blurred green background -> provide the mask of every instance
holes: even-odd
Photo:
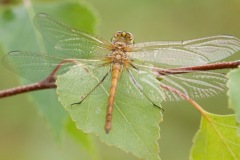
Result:
[[[184,40],[222,34],[232,35],[240,38],[240,0],[130,0],[115,1],[109,0],[89,0],[84,2],[94,10],[98,18],[97,34],[109,40],[115,31],[122,30],[131,32],[135,37],[135,43],[139,42],[163,40]],[[92,158],[82,145],[73,138],[67,134],[63,134],[63,139],[60,143],[54,136],[46,121],[41,115],[31,102],[26,94],[0,99],[0,160],[10,160],[14,159],[21,160],[43,160],[50,160],[54,159],[65,160],[72,160],[79,159],[87,160]],[[164,116],[164,120],[160,125],[161,130],[160,149],[160,155],[163,160],[184,160],[188,159],[193,137],[199,127],[200,115],[191,105],[186,102],[166,102],[163,104],[165,109]],[[100,142],[98,138],[93,135],[88,136],[92,143],[92,154],[96,155],[95,159],[127,159],[132,160],[137,158],[114,147],[110,147]],[[220,95],[206,99],[198,99],[197,102],[209,112],[220,114],[224,114],[233,113],[228,108],[226,92]],[[18,85],[17,80],[17,76],[13,73],[0,66],[0,89],[10,88]],[[229,58],[229,60],[238,59],[240,56],[236,55]],[[27,39],[22,40],[27,42]]]

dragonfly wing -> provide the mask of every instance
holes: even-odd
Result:
[[[106,98],[108,94],[108,89],[106,90],[102,84],[104,80],[105,81],[109,78],[110,66],[105,65],[103,66],[99,66],[96,62],[95,65],[89,64],[80,65],[76,65],[72,66],[70,70],[65,74],[60,76],[57,80],[57,86],[61,81],[61,87],[58,88],[58,92],[65,92],[71,94],[72,97],[76,97],[76,100],[70,103],[81,103],[90,98],[91,99],[97,95],[102,96]]]
[[[155,77],[159,82],[158,87],[161,87],[161,85],[166,85],[176,89],[177,90],[187,95],[191,98],[204,98],[212,96],[219,94],[223,92],[227,89],[226,85],[227,81],[226,75],[227,74],[218,72],[202,71],[179,70],[177,72],[182,74],[171,74],[171,69],[164,69],[134,64],[138,69],[144,71],[148,71],[155,75]],[[182,100],[182,97],[178,95],[177,94],[165,89],[162,93],[163,100],[168,101]],[[165,74],[168,73],[170,74]]]
[[[66,58],[60,57],[58,57],[31,52],[21,51],[12,51],[3,57],[2,62],[3,65],[10,70],[27,79],[36,82],[36,81],[40,81],[44,79],[58,66],[60,62],[61,62]],[[71,66],[76,65],[76,63],[83,64],[93,65],[95,63],[97,64],[98,60],[87,60],[76,59],[76,61],[75,62],[63,63],[57,73],[57,75],[62,74],[68,71]]]
[[[123,71],[120,76],[117,91],[116,103],[118,101],[118,97],[124,97],[124,98],[128,97],[129,99],[128,104],[134,101],[137,101],[143,103],[148,103],[148,105],[146,106],[152,105],[156,106],[160,108],[162,99],[164,99],[164,95],[163,91],[159,86],[159,82],[151,72],[145,71],[137,70],[133,68],[126,68],[128,69],[123,69]],[[125,101],[122,98],[121,101]],[[133,107],[138,107],[134,105],[133,105]],[[131,105],[127,106],[130,107],[130,106]]]
[[[192,98],[204,98],[216,95],[225,91],[227,87],[226,86],[227,79],[223,73],[219,73],[203,71],[193,71],[195,72],[183,73],[185,74],[167,75],[159,76],[160,80],[160,83],[165,85],[170,86],[178,90]],[[175,93],[166,90],[165,93],[166,100],[171,100],[169,101],[176,100],[180,100],[183,98],[181,97]]]
[[[107,54],[109,52],[108,47],[110,44],[110,42],[101,39],[96,37],[89,34],[87,34],[67,25],[60,22],[52,17],[51,17],[46,14],[40,13],[35,16],[33,21],[35,26],[39,30],[43,37],[45,39],[54,46],[55,49],[64,53],[67,53],[68,58],[93,58],[101,58]]]
[[[134,44],[133,47],[132,52],[129,52],[129,56],[133,58],[142,60],[146,62],[151,62],[157,64],[162,64],[174,66],[187,66],[207,64],[208,63],[218,61],[227,57],[231,55],[240,50],[240,39],[232,36],[218,35],[220,36],[215,36],[197,39],[184,41],[170,41],[150,42]]]

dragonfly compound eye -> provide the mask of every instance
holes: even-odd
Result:
[[[133,35],[131,33],[123,31],[117,31],[114,35],[112,39],[112,43],[116,44],[114,43],[118,42],[122,42],[126,44],[126,45],[130,45],[133,44]]]

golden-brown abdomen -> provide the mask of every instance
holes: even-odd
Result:
[[[116,92],[116,90],[118,79],[120,75],[121,69],[121,65],[117,63],[114,63],[112,67],[112,72],[111,83],[110,92],[109,90],[108,104],[106,116],[105,129],[106,133],[109,133],[110,129],[111,131],[111,126],[112,114],[114,103],[114,99]]]

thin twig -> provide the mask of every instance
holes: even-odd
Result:
[[[11,96],[27,92],[39,90],[46,89],[56,88],[58,86],[56,86],[54,77],[61,66],[65,63],[73,63],[78,64],[76,63],[78,62],[73,59],[66,59],[62,61],[61,61],[56,67],[49,75],[45,80],[36,83],[13,88],[0,91],[0,98]],[[198,71],[215,70],[219,69],[236,68],[240,65],[240,61],[234,61],[230,62],[223,62],[219,63],[209,64],[198,66],[187,67],[175,68],[164,69],[156,68],[155,67],[154,72],[160,75],[175,74],[179,74],[188,73],[192,71]],[[193,103],[195,102],[188,98],[190,97],[182,97],[191,103]]]
[[[55,83],[56,79],[55,76],[62,65],[66,63],[71,63],[78,64],[78,62],[74,59],[65,59],[61,61],[53,70],[47,77],[45,80],[31,84],[22,86],[16,87],[13,88],[0,91],[0,98],[7,97],[23,93],[33,91],[47,89],[55,88],[57,87]]]
[[[174,93],[175,93],[187,101],[195,107],[201,114],[203,116],[208,120],[210,119],[208,118],[210,117],[206,116],[206,111],[198,104],[187,95],[180,91],[172,87],[162,84],[160,85],[163,89],[168,90]]]
[[[170,74],[180,74],[187,73],[195,71],[207,71],[212,70],[227,69],[232,68],[230,69],[236,68],[240,65],[240,61],[232,61],[228,62],[224,62],[209,64],[202,65],[196,66],[185,67],[173,68],[164,69],[158,68],[154,68],[153,70],[154,72],[159,74],[160,76]]]
[[[19,86],[20,87],[15,87],[13,88],[0,91],[0,98],[8,97],[11,96],[27,92],[39,90],[54,88],[56,88],[56,86],[55,81],[49,80],[49,78],[46,79],[46,80],[39,82],[27,85]]]

